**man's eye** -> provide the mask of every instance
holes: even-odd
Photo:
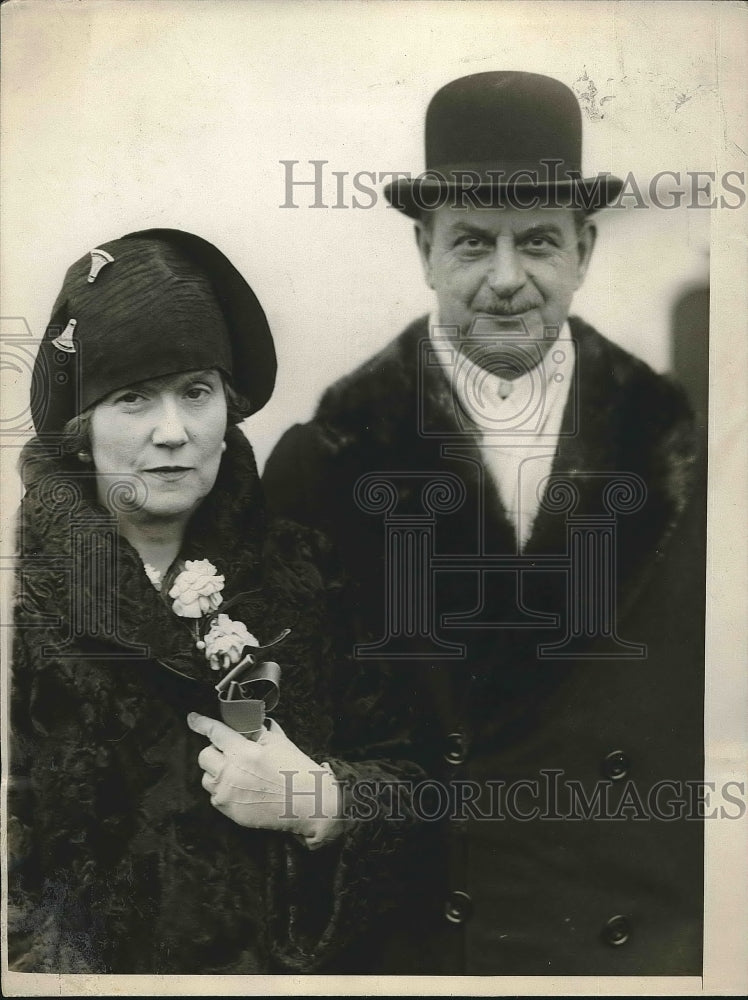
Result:
[[[539,235],[531,237],[525,241],[525,246],[531,249],[538,250],[551,249],[555,248],[557,244],[549,237],[544,235]]]
[[[465,236],[456,241],[456,247],[461,250],[470,251],[480,251],[486,247],[486,241],[478,237],[472,236]]]

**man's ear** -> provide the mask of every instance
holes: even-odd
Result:
[[[596,241],[597,235],[596,225],[586,218],[584,224],[577,237],[577,245],[579,261],[578,266],[577,289],[581,286],[585,278]]]
[[[431,252],[431,235],[430,228],[418,219],[415,224],[415,235],[424,273],[425,279],[429,287],[433,289],[433,285],[430,260]]]

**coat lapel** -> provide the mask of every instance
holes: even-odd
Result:
[[[480,446],[480,435],[467,414],[463,411],[443,365],[439,363],[428,363],[417,341],[428,336],[428,319],[423,319],[406,331],[405,338],[412,332],[413,344],[404,338],[403,357],[418,358],[418,370],[413,379],[415,394],[419,401],[421,420],[418,427],[420,434],[431,440],[431,459],[434,468],[450,472],[462,481],[467,491],[463,506],[462,531],[458,537],[460,545],[455,551],[479,553],[515,551],[517,545],[516,532],[496,487],[486,469]],[[450,349],[445,346],[445,357],[450,358]]]
[[[573,385],[565,409],[560,436],[549,483],[571,482],[579,497],[572,510],[560,514],[552,512],[546,504],[541,504],[526,550],[528,555],[557,551],[566,547],[566,527],[570,514],[573,519],[614,518],[620,597],[636,589],[642,573],[662,550],[686,501],[691,487],[689,472],[695,457],[691,413],[681,392],[664,378],[651,372],[647,367],[601,337],[595,330],[575,318],[569,322],[578,353]],[[611,499],[605,488],[618,483],[623,495],[628,488],[641,493],[641,504],[630,511],[611,509]]]
[[[523,554],[529,557],[566,551],[568,518],[611,518],[605,487],[615,482],[632,484],[644,494],[640,507],[628,513],[615,513],[619,594],[623,600],[637,589],[642,574],[665,544],[690,492],[690,471],[695,457],[691,414],[682,392],[577,318],[569,320],[576,349],[577,362],[572,389],[567,400],[549,482],[571,482],[579,498],[572,510],[558,513],[541,503]],[[400,360],[420,410],[411,458],[416,467],[441,469],[459,476],[467,491],[458,533],[450,526],[449,549],[457,552],[512,553],[518,551],[515,528],[483,463],[478,437],[460,410],[442,364],[425,364],[421,341],[429,336],[426,317],[411,326],[400,338]],[[394,450],[400,446],[396,438],[388,443]]]

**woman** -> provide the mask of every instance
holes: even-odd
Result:
[[[248,284],[216,248],[195,236],[167,229],[130,234],[93,250],[69,268],[36,361],[31,406],[37,435],[24,451],[12,700],[10,963],[18,972],[233,973],[324,969],[366,923],[372,881],[384,900],[385,871],[373,867],[398,844],[408,822],[376,826],[342,819],[345,799],[339,777],[403,775],[406,771],[326,760],[332,726],[323,552],[317,537],[290,523],[267,524],[252,449],[235,424],[260,409],[272,393],[277,362],[265,315]],[[275,719],[253,743],[219,721],[217,686],[281,636],[273,651],[283,673]],[[260,692],[276,695],[272,669],[259,667]]]

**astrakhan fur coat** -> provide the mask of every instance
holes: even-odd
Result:
[[[136,551],[116,533],[115,519],[93,500],[93,476],[68,460],[48,454],[36,440],[24,451],[23,472],[26,489],[19,520],[11,733],[9,967],[21,972],[154,974],[300,972],[333,970],[373,916],[395,904],[398,854],[409,823],[353,823],[336,843],[310,853],[290,835],[244,829],[216,811],[202,787],[197,758],[206,741],[186,727],[189,710],[219,718],[214,674],[195,646],[195,636],[150,583]],[[242,621],[263,644],[287,627],[293,631],[276,652],[282,669],[280,703],[273,714],[296,745],[318,761],[329,760],[341,781],[383,773],[378,764],[351,766],[329,754],[336,702],[327,606],[334,589],[321,536],[288,522],[267,523],[252,448],[236,427],[229,432],[217,483],[190,523],[180,555],[185,559],[209,559],[226,579],[223,598],[231,618]]]

